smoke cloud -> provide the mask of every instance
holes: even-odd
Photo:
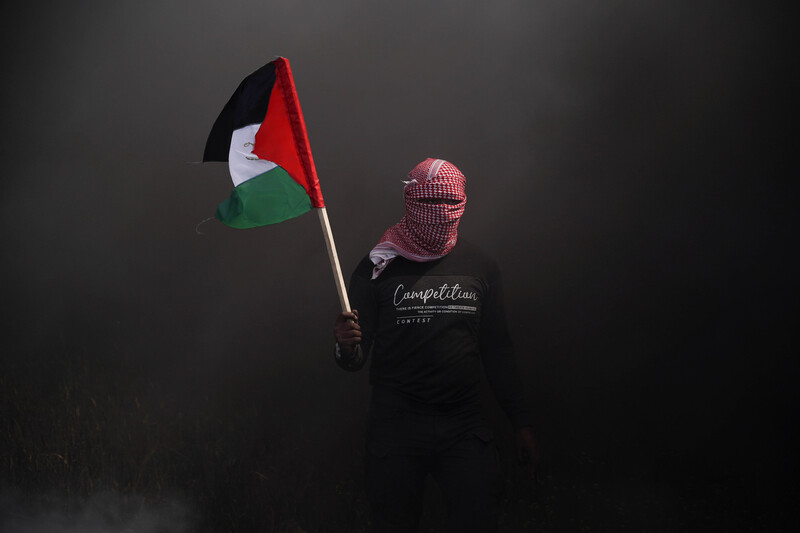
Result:
[[[709,531],[706,516],[757,527],[789,520],[780,510],[797,492],[781,490],[797,475],[797,369],[793,317],[798,312],[792,183],[797,158],[788,135],[796,88],[785,79],[794,39],[781,3],[723,2],[418,2],[348,2],[81,2],[81,7],[19,5],[0,23],[4,78],[0,243],[2,247],[2,475],[15,495],[3,503],[4,528],[19,531],[182,531],[190,514],[201,513],[203,524],[274,531],[293,520],[306,531],[357,531],[366,522],[360,484],[362,423],[369,390],[366,374],[346,375],[331,362],[331,327],[339,306],[316,217],[309,215],[267,228],[237,232],[212,221],[194,230],[231,191],[225,165],[198,164],[210,126],[240,80],[278,54],[290,58],[345,276],[402,212],[401,179],[426,156],[449,159],[466,174],[469,201],[459,232],[496,256],[503,270],[510,324],[552,477],[543,493],[524,485],[509,459],[508,487],[525,503],[508,508],[508,523],[525,516],[541,527],[566,527],[572,515],[596,526],[656,522],[672,512],[676,529]],[[15,516],[18,499],[69,491],[87,499],[80,507]],[[121,488],[99,493],[87,483],[105,477]],[[493,412],[499,434],[509,436],[503,413]]]

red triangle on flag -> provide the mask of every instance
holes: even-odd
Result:
[[[313,208],[325,207],[312,155],[305,125],[288,60],[284,58],[278,58],[275,62],[276,80],[271,93],[266,115],[255,137],[255,145],[252,152],[260,158],[271,161],[279,165],[299,184],[308,192]]]

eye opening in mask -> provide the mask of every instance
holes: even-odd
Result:
[[[462,202],[456,199],[442,198],[419,198],[415,201],[422,203],[429,204],[440,204],[457,205]]]

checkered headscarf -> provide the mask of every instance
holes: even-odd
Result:
[[[414,261],[433,261],[446,255],[456,245],[458,225],[466,204],[465,177],[454,165],[441,159],[428,158],[419,164],[409,173],[404,190],[406,214],[398,223],[388,229],[369,255],[374,264],[373,279],[377,278],[393,258],[399,255]],[[419,201],[433,198],[457,200],[457,204],[433,204]]]

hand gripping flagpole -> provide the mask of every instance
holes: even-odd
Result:
[[[346,312],[351,310],[347,293],[337,253],[332,231],[325,207],[315,208],[318,213],[323,232],[331,266],[333,273],[340,302],[342,311]]]

